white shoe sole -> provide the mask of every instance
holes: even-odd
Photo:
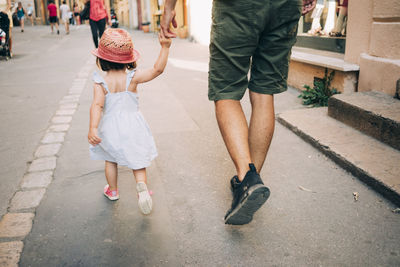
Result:
[[[138,205],[141,212],[145,215],[150,214],[152,210],[152,199],[147,188],[146,184],[142,182],[138,182],[136,188],[137,188],[138,196]]]

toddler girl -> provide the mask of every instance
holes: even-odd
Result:
[[[151,81],[162,73],[166,65],[171,41],[160,32],[159,39],[161,50],[153,68],[144,70],[136,70],[136,62],[140,54],[134,49],[130,35],[125,30],[108,28],[103,34],[98,48],[91,52],[97,57],[97,64],[106,74],[104,78],[95,72],[93,76],[94,84],[94,96],[90,111],[90,126],[88,136],[91,158],[95,160],[105,160],[105,175],[108,183],[104,189],[104,195],[111,200],[119,199],[117,184],[117,165],[127,166],[132,169],[137,185],[139,209],[145,214],[149,214],[152,209],[152,200],[147,187],[146,168],[157,155],[155,144],[151,133],[147,124],[138,108],[137,86],[141,83]]]

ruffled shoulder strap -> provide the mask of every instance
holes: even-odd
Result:
[[[103,77],[96,71],[93,72],[93,76],[92,78],[95,83],[102,84],[104,88],[105,88],[108,93],[110,93],[110,92],[106,83]]]
[[[127,75],[126,86],[126,91],[128,91],[129,86],[133,77],[134,77],[135,71],[136,70],[132,70],[130,71],[129,71]]]

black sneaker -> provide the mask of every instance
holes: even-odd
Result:
[[[230,188],[233,195],[234,192],[234,188],[236,188],[239,183],[240,185],[240,182],[237,175],[236,175],[232,177],[230,181]]]
[[[270,192],[268,188],[263,183],[253,164],[249,164],[250,169],[245,176],[242,182],[239,181],[237,176],[234,176],[231,180],[231,188],[233,193],[233,197],[232,206],[225,216],[225,224],[240,225],[246,224],[250,222],[253,218],[253,214],[265,203],[269,196]]]
[[[60,32],[58,29],[57,32],[58,36]]]

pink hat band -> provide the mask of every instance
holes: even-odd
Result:
[[[92,51],[94,55],[100,58],[111,62],[120,63],[131,63],[136,61],[140,56],[138,52],[134,49],[132,40],[128,32],[122,29],[118,29],[108,28],[104,32],[100,40],[98,48]]]

